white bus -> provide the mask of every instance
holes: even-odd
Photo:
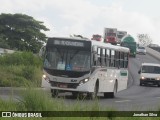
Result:
[[[77,96],[80,93],[84,93],[88,95],[92,99],[96,98],[98,93],[104,93],[104,97],[108,97],[113,98],[116,91],[117,92],[123,90],[127,88],[128,76],[128,63],[129,49],[121,46],[116,46],[109,44],[96,41],[92,41],[88,39],[68,38],[60,38],[54,37],[56,38],[49,38],[46,45],[45,49],[43,71],[44,74],[42,78],[42,86],[46,86],[45,85],[48,81],[51,89],[52,96],[57,96],[59,92],[72,92],[73,96]]]

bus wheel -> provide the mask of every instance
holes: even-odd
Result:
[[[88,93],[89,98],[92,99],[96,99],[97,98],[98,88],[98,82],[96,82],[96,84],[94,88],[94,92]]]
[[[52,97],[58,97],[59,90],[58,92],[58,90],[54,90],[52,89],[51,91]]]
[[[77,98],[79,95],[79,93],[77,92],[72,92],[72,96],[73,98]]]
[[[140,82],[140,86],[142,86],[143,85],[141,81]]]
[[[105,92],[104,95],[105,98],[114,98],[114,92]]]
[[[117,83],[118,85],[117,80],[115,83],[113,92],[105,92],[104,95],[105,98],[114,98],[115,97],[115,93],[117,93],[117,85],[118,87]]]

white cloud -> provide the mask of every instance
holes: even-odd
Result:
[[[1,1],[1,5],[0,12],[3,13],[24,13],[32,16],[38,18],[38,20],[43,21],[44,21],[44,23],[51,31],[46,33],[49,36],[68,36],[71,34],[81,34],[85,36],[90,38],[92,35],[97,33],[103,35],[103,31],[104,27],[113,27],[118,29],[119,30],[125,30],[129,33],[135,37],[137,33],[148,33],[154,41],[155,42],[160,44],[160,43],[157,38],[160,38],[160,35],[156,32],[159,30],[160,26],[160,19],[158,18],[153,18],[145,13],[140,12],[136,11],[126,11],[125,7],[121,2],[116,0],[111,3],[112,4],[107,4],[107,2],[103,5],[104,4],[99,5],[93,4],[91,0],[24,0],[3,0],[5,1]]]

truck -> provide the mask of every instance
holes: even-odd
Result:
[[[132,36],[128,34],[129,35],[124,36],[121,40],[121,44],[120,45],[124,47],[126,47],[130,49],[130,56],[136,57],[136,52],[137,44],[135,40]]]
[[[117,43],[117,28],[104,28],[104,42],[107,43],[112,43],[110,44],[116,45]]]
[[[91,40],[101,41],[102,40],[102,36],[98,34],[93,34]]]
[[[128,34],[127,33],[126,31],[117,31],[117,41],[120,45],[121,41],[121,39]]]

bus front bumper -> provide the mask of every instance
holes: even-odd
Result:
[[[75,91],[76,92],[94,92],[90,90],[88,86],[88,83],[85,83],[81,85],[78,84],[80,83],[56,83],[52,81],[51,83],[50,81],[51,87],[50,88],[54,90],[57,90],[65,92],[71,92]]]
[[[66,88],[53,87],[51,87],[51,90],[56,90],[64,92],[88,92],[88,91],[83,89],[83,90],[78,89]]]

